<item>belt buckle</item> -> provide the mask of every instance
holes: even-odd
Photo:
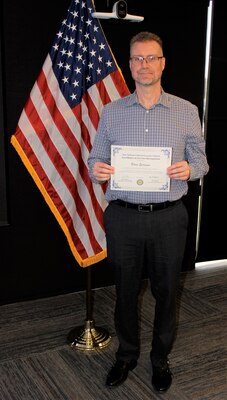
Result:
[[[147,204],[142,205],[144,204],[139,204],[138,207],[138,211],[141,212],[149,212],[153,210],[153,206],[154,205],[150,204],[145,205]],[[147,209],[144,208],[147,207]]]

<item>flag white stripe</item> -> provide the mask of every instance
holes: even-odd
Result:
[[[87,129],[88,130],[91,144],[93,145],[93,141],[97,131],[96,130],[91,119],[90,118],[88,112],[88,108],[84,100],[82,99],[81,103],[82,119],[83,122]]]
[[[103,84],[104,84],[110,98],[111,102],[116,100],[120,98],[120,96],[118,90],[117,90],[115,85],[110,75],[109,75],[103,79]]]

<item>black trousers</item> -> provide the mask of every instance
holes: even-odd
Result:
[[[150,316],[153,326],[153,332],[151,340],[151,360],[154,365],[160,365],[162,361],[166,359],[171,350],[175,338],[176,322],[176,294],[178,286],[182,261],[184,253],[187,232],[188,216],[184,203],[180,202],[165,209],[151,212],[140,212],[136,210],[122,207],[111,202],[104,212],[104,219],[107,241],[107,252],[108,260],[114,271],[116,290],[115,325],[116,332],[119,342],[119,347],[116,354],[116,359],[127,361],[138,359],[140,352],[139,327],[138,320],[138,297],[140,292],[144,268],[146,266],[152,293],[155,299],[155,314]]]

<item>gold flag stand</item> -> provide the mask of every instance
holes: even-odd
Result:
[[[110,343],[111,337],[107,331],[103,328],[99,328],[95,327],[94,321],[92,317],[92,301],[91,278],[91,268],[90,266],[86,268],[87,270],[87,278],[86,301],[86,318],[84,326],[79,326],[70,331],[68,335],[68,341],[73,349],[86,350],[90,350],[101,349],[105,347]]]

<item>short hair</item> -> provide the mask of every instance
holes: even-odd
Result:
[[[163,44],[162,39],[156,34],[151,32],[143,31],[145,32],[141,32],[132,37],[130,41],[130,49],[131,51],[131,47],[135,44],[133,43],[139,42],[156,41],[160,46],[163,51]]]

